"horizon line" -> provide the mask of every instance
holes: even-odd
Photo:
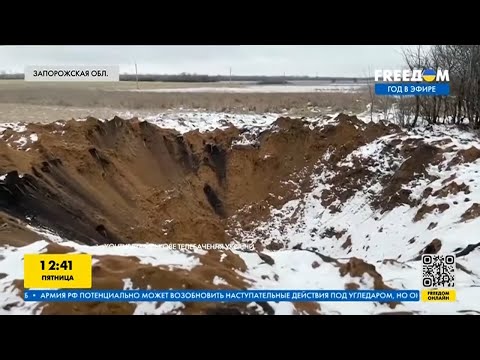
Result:
[[[289,75],[285,74],[279,75],[250,74],[246,75],[222,74],[216,74],[214,75],[210,74],[182,72],[178,73],[139,73],[137,74],[128,72],[124,72],[119,74],[121,76],[137,76],[141,77],[146,76],[160,76],[164,77],[171,76],[173,77],[178,76],[203,77],[218,78],[218,77],[225,78],[294,78],[328,79],[350,79],[367,80],[373,78],[373,76],[347,76],[325,75]],[[2,73],[2,70],[0,70],[0,77],[11,76],[23,76],[26,74],[23,72],[16,72]]]

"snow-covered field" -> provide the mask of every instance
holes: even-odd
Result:
[[[202,87],[180,88],[169,88],[147,89],[134,89],[128,91],[141,92],[163,92],[170,93],[174,92],[183,93],[260,93],[301,93],[324,92],[338,92],[342,93],[359,91],[365,88],[367,85],[354,85],[338,84],[336,85],[306,85],[302,86],[298,85],[259,85],[249,86],[227,87]]]
[[[370,170],[380,176],[393,174],[392,165],[400,166],[407,158],[390,158],[381,151],[395,139],[399,150],[407,139],[420,138],[426,143],[445,148],[453,146],[439,165],[426,167],[428,174],[436,176],[435,181],[419,178],[403,186],[412,192],[410,197],[421,199],[420,204],[414,208],[404,204],[382,214],[370,205],[370,199],[383,189],[377,180],[369,183],[344,203],[337,202],[340,211],[333,214],[322,205],[321,192],[329,187],[328,180],[334,175],[327,170],[318,171],[312,178],[314,185],[312,191],[302,194],[279,209],[273,209],[269,219],[258,224],[254,230],[237,232],[238,241],[259,240],[266,244],[273,240],[286,244],[286,249],[262,252],[273,259],[273,264],[268,264],[255,252],[232,251],[247,264],[247,271],[238,273],[249,282],[252,289],[344,289],[347,284],[355,283],[359,289],[373,289],[373,278],[366,273],[361,277],[340,276],[338,264],[327,262],[311,251],[292,248],[300,243],[303,249],[314,248],[324,255],[338,259],[339,263],[345,263],[353,256],[374,265],[386,285],[398,289],[421,289],[421,262],[412,260],[434,239],[440,239],[442,244],[439,254],[451,254],[479,242],[477,234],[480,230],[480,217],[465,221],[460,218],[475,203],[480,204],[480,159],[473,162],[447,166],[459,151],[475,147],[480,150],[480,140],[474,135],[455,128],[439,125],[431,128],[422,127],[413,131],[381,137],[355,151],[341,161],[339,165],[349,166],[354,158],[371,159],[375,165]],[[405,311],[417,314],[480,314],[480,247],[465,256],[458,256],[457,261],[461,268],[456,271],[457,301],[450,303],[404,303],[391,310],[387,305],[371,302],[320,302],[320,314],[374,314]],[[174,128],[183,133],[195,129],[205,131],[226,127],[230,124],[256,132],[270,127],[280,114],[249,115],[215,114],[203,112],[163,113],[144,119],[161,127]],[[97,255],[121,255],[138,257],[141,263],[190,270],[203,264],[199,258],[204,252],[176,251],[154,246],[131,247],[87,246],[61,239],[43,230],[44,239],[74,248],[76,252],[85,252]],[[0,275],[0,314],[26,314],[39,313],[38,304],[23,301],[12,284],[13,280],[23,278],[23,254],[44,252],[48,241],[39,241],[22,248],[4,247],[0,249]],[[139,303],[134,314],[160,314],[182,309],[183,303],[165,303],[158,307],[151,303]],[[433,193],[452,183],[468,185],[468,194],[462,191],[442,197],[420,197],[428,186]],[[449,204],[448,209],[443,212],[434,211],[418,221],[413,220],[421,205]],[[271,302],[276,314],[293,314],[294,304]],[[319,238],[311,234],[322,234],[327,228],[343,233],[339,238],[326,236]],[[333,122],[320,115],[310,121]],[[123,279],[126,289],[133,287],[129,279]],[[450,138],[450,143],[441,146],[436,142]],[[368,123],[369,117],[364,112],[360,118]],[[342,247],[349,237],[352,246]],[[215,283],[225,283],[224,279],[216,278]],[[375,123],[380,118],[377,114],[374,118]],[[5,307],[8,303],[17,305]]]

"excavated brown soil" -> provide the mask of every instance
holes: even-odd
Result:
[[[465,194],[470,194],[470,190],[469,186],[464,183],[458,184],[457,182],[453,181],[452,182],[440,189],[433,193],[432,195],[436,197],[443,198],[448,196],[449,195],[455,195],[459,193],[459,192],[463,192]]]
[[[382,277],[376,270],[375,266],[367,263],[360,259],[353,257],[348,260],[348,262],[343,264],[339,267],[339,271],[342,276],[349,275],[353,277],[361,277],[365,274],[368,274],[374,281],[374,289],[379,290],[387,290],[392,289],[384,283]],[[397,302],[388,303],[389,307],[393,309],[400,303]],[[353,291],[353,288],[350,284],[350,287]]]
[[[426,205],[424,204],[417,212],[413,219],[414,222],[417,222],[423,219],[427,214],[431,213],[436,210],[440,213],[442,213],[451,207],[450,206],[449,204],[443,203],[444,204]]]
[[[230,241],[226,231],[228,217],[247,205],[253,205],[248,212],[238,218],[245,225],[266,217],[270,206],[281,206],[296,195],[288,179],[299,180],[305,191],[310,185],[306,176],[329,148],[336,148],[335,156],[340,158],[377,137],[398,130],[392,126],[372,125],[363,130],[358,128],[365,125],[354,117],[340,115],[338,126],[328,126],[312,130],[300,119],[278,118],[273,129],[260,134],[257,146],[232,146],[232,142],[239,137],[241,131],[233,127],[206,133],[195,131],[182,135],[173,130],[162,129],[149,123],[117,118],[105,123],[90,117],[85,122],[72,121],[42,125],[30,124],[23,136],[36,133],[39,140],[20,149],[14,147],[19,134],[7,130],[0,145],[0,171],[8,174],[4,181],[0,181],[0,210],[8,216],[35,226],[54,230],[59,236],[90,245],[110,243],[224,243]],[[351,196],[356,185],[357,177],[351,176],[339,178],[336,197],[344,200]]]
[[[448,166],[453,166],[464,163],[470,163],[480,158],[480,149],[479,149],[474,146],[471,147],[467,149],[458,151],[457,155],[449,162]]]
[[[440,148],[423,143],[420,139],[412,139],[409,143],[408,139],[403,143],[411,145],[403,148],[403,156],[407,158],[393,174],[383,179],[384,187],[380,195],[373,203],[375,207],[379,208],[383,212],[389,211],[402,204],[414,206],[418,203],[410,198],[411,190],[403,189],[403,185],[408,184],[410,181],[424,177],[430,180],[435,180],[429,176],[426,169],[430,165],[434,165],[440,163],[443,159]]]
[[[8,215],[4,213],[0,212],[0,245],[6,245],[18,247],[27,245],[31,243],[41,239],[40,235],[30,230],[25,227],[25,223]]]
[[[480,216],[480,204],[476,203],[474,203],[470,208],[466,210],[464,214],[462,214],[461,219],[463,221],[467,221],[473,219],[474,219]]]
[[[429,254],[436,254],[441,250],[442,246],[442,241],[439,239],[433,239],[428,245],[424,247],[414,259],[415,261],[421,260],[422,256],[422,255]]]

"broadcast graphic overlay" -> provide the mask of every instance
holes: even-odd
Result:
[[[456,299],[455,280],[455,272],[456,262],[455,255],[436,255],[424,254],[422,257],[422,285],[421,298],[423,302],[454,302]]]
[[[24,257],[24,284],[25,288],[52,289],[66,288],[71,289],[90,289],[92,286],[92,256],[88,254],[26,254]]]
[[[118,65],[98,65],[94,66],[80,65],[75,66],[69,65],[62,66],[40,65],[30,65],[25,67],[24,76],[24,80],[28,82],[109,82],[119,82],[119,73],[120,73]]]
[[[320,302],[420,302],[420,290],[346,290],[342,289],[294,290],[273,289],[235,290],[186,290],[182,289],[174,290],[161,289],[143,290],[128,290],[92,289],[92,256],[88,254],[27,254],[24,258],[24,277],[25,283],[24,300],[35,302],[163,302],[172,301],[195,302],[241,302],[264,301],[287,302],[303,302],[307,301]]]
[[[446,96],[450,94],[450,79],[448,70],[438,69],[428,69],[400,70],[375,70],[375,94],[382,96]]]

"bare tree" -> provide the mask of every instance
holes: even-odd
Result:
[[[399,97],[395,105],[394,120],[396,124],[402,127],[410,127],[410,121],[414,107],[414,103],[412,103],[413,98],[409,97]]]
[[[395,103],[396,98],[393,96],[378,96],[376,100],[378,108],[380,109],[382,114],[383,114],[384,120],[388,120],[390,116],[390,115],[394,115],[396,114],[391,114],[391,111]]]
[[[367,79],[368,94],[369,96],[370,106],[369,110],[370,114],[370,121],[373,122],[374,105],[375,99],[374,81],[373,80],[371,68],[369,66],[368,70]]]
[[[403,49],[403,56],[406,63],[410,70],[419,69],[423,68],[425,66],[426,60],[424,48],[422,45],[417,45],[415,49],[407,48]],[[408,127],[415,127],[417,123],[419,117],[420,111],[420,102],[421,100],[418,94],[415,98],[415,105],[414,116],[413,121],[408,123]]]
[[[450,122],[454,124],[462,124],[466,118],[473,128],[480,128],[480,45],[434,45],[427,51],[423,51],[421,45],[414,49],[404,50],[404,60],[411,70],[415,68],[419,69],[430,67],[439,70],[448,70],[450,77],[450,96],[440,96],[420,98],[416,96],[415,116],[412,123],[414,127],[420,115],[430,123],[445,122]]]

